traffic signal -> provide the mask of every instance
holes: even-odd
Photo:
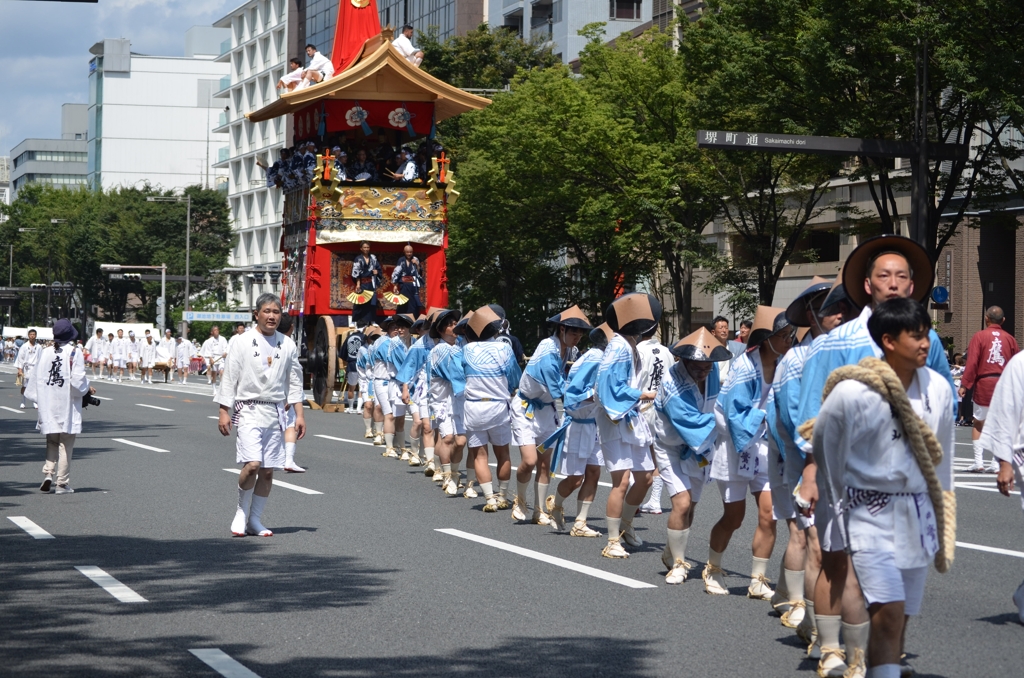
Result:
[[[140,281],[142,274],[138,273],[124,273],[122,279],[126,281]]]
[[[31,290],[32,289],[44,290],[49,286],[43,283],[34,283],[30,284],[30,286]]]

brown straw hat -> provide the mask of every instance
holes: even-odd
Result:
[[[842,271],[842,279],[847,297],[860,308],[872,302],[864,287],[868,264],[880,255],[891,252],[903,256],[909,263],[912,273],[914,288],[911,297],[920,302],[928,296],[934,281],[934,267],[924,248],[913,240],[900,235],[886,234],[873,237],[860,244],[847,258]]]

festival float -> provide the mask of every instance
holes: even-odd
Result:
[[[438,122],[489,105],[489,100],[461,90],[434,77],[412,64],[392,45],[393,29],[381,28],[375,0],[341,0],[332,57],[336,75],[322,82],[285,93],[275,102],[246,116],[253,124],[291,113],[295,145],[312,141],[318,148],[316,170],[309,185],[300,185],[285,193],[281,243],[284,310],[296,317],[296,341],[305,348],[305,364],[316,405],[330,412],[341,408],[331,400],[344,370],[343,342],[352,329],[350,321],[359,290],[351,272],[361,241],[369,241],[383,269],[383,284],[376,289],[379,316],[391,315],[403,299],[390,281],[392,271],[406,244],[412,244],[424,270],[425,285],[419,290],[422,307],[447,307],[446,264],[448,208],[458,199],[455,177],[443,152],[431,158],[428,176],[413,184],[378,179],[370,181],[340,181],[329,149],[338,144],[364,148],[382,144],[401,146],[417,140],[432,139]]]

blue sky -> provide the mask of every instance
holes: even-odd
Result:
[[[0,102],[0,155],[9,155],[10,149],[26,138],[59,138],[61,104],[66,103],[87,103],[88,49],[96,42],[106,38],[130,38],[133,52],[155,55],[183,56],[185,31],[193,25],[210,25],[244,0],[99,0],[99,4],[62,2],[0,0]]]

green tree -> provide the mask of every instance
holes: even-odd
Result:
[[[423,70],[443,81],[460,88],[483,89],[501,89],[507,87],[521,70],[544,69],[560,64],[560,59],[553,54],[550,45],[541,40],[525,41],[514,32],[502,27],[491,28],[485,23],[463,36],[454,35],[441,42],[437,26],[432,26],[418,36],[419,49],[424,52]]]

